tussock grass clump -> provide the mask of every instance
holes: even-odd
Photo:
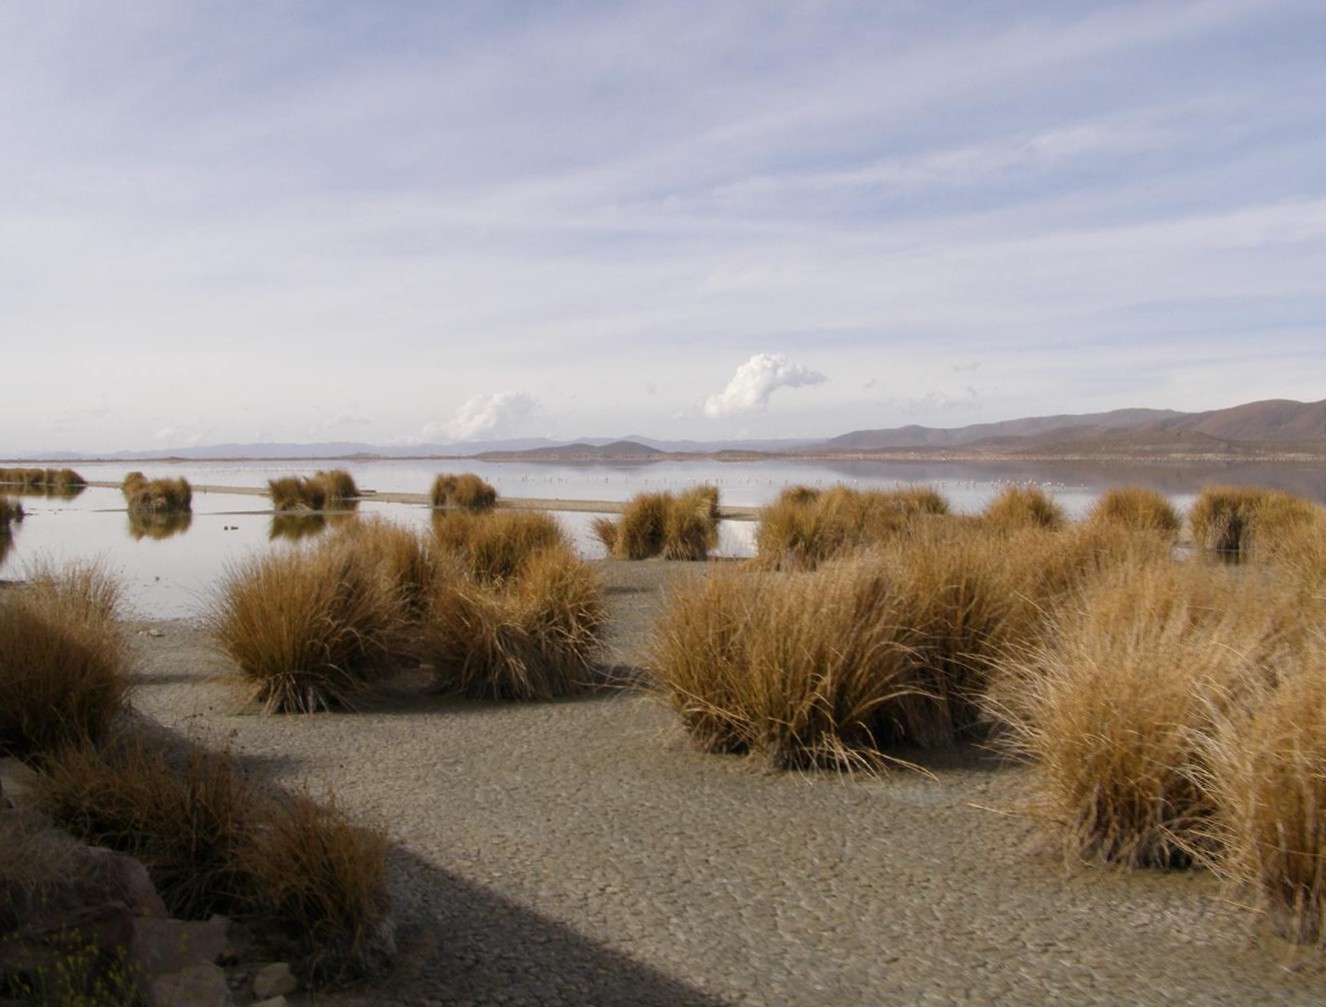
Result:
[[[1216,854],[1208,858],[1215,869],[1240,890],[1251,893],[1279,935],[1295,943],[1320,944],[1326,937],[1326,650],[1319,641],[1274,689],[1263,683],[1253,698],[1217,717],[1217,727],[1204,748],[1205,765],[1199,781],[1211,793],[1216,810],[1209,832]]]
[[[439,554],[451,557],[471,576],[480,580],[494,581],[516,576],[533,554],[550,548],[571,549],[571,543],[559,523],[548,513],[529,511],[497,511],[486,513],[474,513],[462,510],[436,514],[433,520],[433,545]]]
[[[1038,644],[1000,667],[989,693],[988,708],[1005,729],[999,739],[1009,753],[1035,764],[1033,809],[1062,830],[1067,851],[1082,858],[1138,866],[1184,866],[1215,807],[1209,790],[1195,782],[1204,737],[1211,735],[1214,715],[1265,675],[1284,649],[1282,599],[1274,591],[1220,567],[1157,561],[1106,571],[1083,587],[1075,604],[1060,608]]]
[[[14,523],[21,523],[26,513],[20,501],[11,501],[8,497],[0,496],[0,533],[9,533]]]
[[[26,490],[49,490],[57,493],[86,487],[86,479],[71,468],[0,468],[0,483],[14,485]]]
[[[1140,486],[1126,486],[1111,489],[1102,494],[1089,511],[1086,519],[1088,523],[1118,525],[1127,528],[1145,532],[1151,532],[1171,537],[1177,535],[1181,525],[1181,518],[1178,512],[1162,493]]]
[[[304,973],[313,982],[338,981],[378,972],[395,950],[385,877],[389,840],[381,829],[356,826],[332,800],[322,806],[305,794],[279,795],[260,790],[238,770],[229,751],[176,750],[132,736],[98,751],[87,747],[66,750],[46,766],[36,782],[39,805],[52,820],[80,839],[128,853],[143,861],[164,901],[175,915],[203,919],[218,911],[245,915],[265,939],[294,945]]]
[[[380,576],[395,593],[398,603],[406,614],[417,615],[425,607],[432,590],[437,571],[430,540],[414,531],[393,523],[385,518],[376,515],[347,523],[338,530],[339,538],[350,548],[371,558],[377,564]]]
[[[192,489],[186,478],[148,480],[140,471],[128,473],[122,482],[121,488],[131,514],[157,514],[185,512],[191,509]]]
[[[996,528],[1009,529],[1033,527],[1054,530],[1064,527],[1066,518],[1063,508],[1041,489],[1033,485],[1013,485],[1006,488],[986,505],[981,516],[987,525]]]
[[[601,586],[592,568],[564,547],[553,546],[529,555],[515,576],[497,580],[462,574],[436,586],[422,629],[422,652],[435,669],[437,690],[475,698],[529,700],[549,699],[575,692],[585,685],[606,615]]]
[[[661,555],[670,560],[704,561],[718,544],[719,492],[715,486],[701,485],[678,495],[667,493],[646,493],[637,495],[627,502],[619,519],[599,518],[592,523],[592,531],[616,559],[641,560]]]
[[[441,473],[435,478],[430,493],[433,508],[448,508],[474,512],[483,512],[491,510],[496,506],[498,495],[495,488],[477,475],[472,473],[453,474]]]
[[[254,697],[270,712],[310,712],[349,705],[385,672],[401,614],[396,592],[381,574],[376,557],[353,548],[353,543],[332,541],[320,548],[254,557],[226,568],[209,624],[210,630],[251,685]]]
[[[1040,611],[1017,591],[1019,570],[1004,545],[982,534],[956,534],[940,525],[805,573],[775,575],[722,570],[675,590],[668,600],[651,647],[650,667],[657,688],[701,748],[711,751],[759,753],[777,767],[882,765],[893,747],[942,747],[969,735],[977,725],[980,698],[993,666],[1012,645],[1033,636],[1040,624]]]
[[[1322,509],[1311,502],[1284,492],[1255,487],[1216,486],[1204,489],[1190,509],[1189,518],[1195,543],[1200,547],[1228,557],[1240,559],[1273,555],[1277,548],[1323,520]]]
[[[304,974],[314,983],[342,981],[382,972],[396,953],[386,882],[386,856],[391,844],[383,830],[355,824],[330,798],[325,805],[299,793],[278,798],[265,809],[261,819],[251,828],[237,860],[257,912],[275,923],[298,950]]]
[[[238,868],[238,855],[248,840],[259,796],[249,783],[235,771],[229,754],[196,749],[175,753],[137,738],[126,738],[100,749],[87,746],[65,749],[45,763],[36,783],[39,806],[55,823],[86,842],[131,854],[145,864],[164,902],[174,915],[201,920],[215,912],[234,912],[245,908],[247,881]]]
[[[0,593],[0,752],[33,761],[67,745],[102,740],[126,704],[129,662],[126,640],[118,621],[119,584],[97,565],[87,565],[57,572],[48,567],[30,571],[29,583]]]
[[[268,490],[275,509],[279,511],[312,510],[319,511],[329,508],[348,508],[357,504],[359,492],[353,477],[344,469],[320,470],[310,477],[286,476],[268,480]]]
[[[821,563],[885,541],[915,525],[919,518],[948,515],[949,503],[933,488],[917,487],[886,491],[857,491],[841,485],[822,491],[796,485],[784,491],[774,503],[762,509],[755,537],[758,566],[768,569],[813,570]]]

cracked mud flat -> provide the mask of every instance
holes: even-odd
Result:
[[[508,705],[401,696],[351,714],[273,717],[237,713],[236,692],[216,679],[230,667],[194,625],[169,621],[135,637],[144,669],[135,702],[142,713],[215,746],[230,742],[240,759],[277,783],[333,792],[352,815],[383,822],[399,844],[391,865],[403,953],[395,973],[377,982],[293,1001],[333,1005],[403,1004],[792,1005],[970,1004],[1321,1004],[1326,998],[1322,953],[1294,949],[1274,938],[1202,872],[1133,872],[1067,866],[1013,810],[1025,787],[1025,770],[1001,766],[970,752],[927,759],[931,777],[906,772],[879,779],[769,774],[753,761],[691,751],[666,708],[625,688],[549,704]],[[697,573],[694,565],[602,562],[613,620],[606,662],[626,668],[637,664],[664,582]]]

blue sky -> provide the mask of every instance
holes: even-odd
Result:
[[[256,440],[410,442],[519,436],[791,437],[915,423],[947,427],[1024,416],[1141,406],[1199,411],[1265,398],[1326,399],[1326,5],[1317,0],[1147,0],[1143,2],[808,2],[62,3],[0,6],[0,326],[7,391],[0,398],[0,452],[137,448]]]

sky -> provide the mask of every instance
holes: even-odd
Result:
[[[916,423],[936,427],[1131,407],[1206,411],[1266,398],[1326,400],[1326,4],[1318,0],[716,0],[360,2],[42,2],[0,6],[0,454],[163,448],[249,441],[355,441],[393,445],[515,437],[806,438]]]

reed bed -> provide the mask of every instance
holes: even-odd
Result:
[[[173,479],[163,478],[149,480],[143,473],[135,471],[126,475],[120,486],[131,515],[182,513],[191,510],[192,489],[187,479],[182,477]]]
[[[641,560],[659,556],[670,560],[703,561],[718,544],[719,492],[715,486],[702,485],[677,495],[669,493],[640,493],[628,501],[619,519],[597,518],[592,525],[593,532],[615,559]]]
[[[0,752],[36,762],[64,746],[98,741],[106,736],[128,701],[130,664],[126,640],[118,619],[120,585],[98,565],[84,565],[58,570],[41,566],[29,572],[28,583],[0,592]]]
[[[798,486],[783,491],[775,502],[761,511],[755,538],[757,551],[756,564],[765,569],[812,570],[822,563],[889,540],[924,519],[947,516],[950,509],[947,500],[931,487],[916,487],[887,491],[857,491],[841,485],[824,491]]]
[[[478,513],[492,510],[497,504],[498,494],[495,488],[480,477],[472,473],[450,474],[441,472],[434,480],[430,492],[431,505],[436,509],[446,508]]]

